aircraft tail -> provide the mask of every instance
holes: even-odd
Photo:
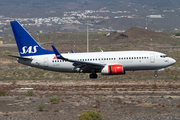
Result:
[[[54,52],[49,50],[47,50],[41,47],[29,33],[16,21],[12,21],[10,22],[12,29],[17,45],[19,52],[19,53],[21,57],[26,56],[42,55],[45,54],[54,54]]]

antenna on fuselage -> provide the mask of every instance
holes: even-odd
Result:
[[[104,51],[102,50],[100,46],[101,53],[102,52]]]

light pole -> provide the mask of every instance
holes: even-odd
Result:
[[[88,27],[88,20],[87,22],[87,52],[89,52],[89,40]]]

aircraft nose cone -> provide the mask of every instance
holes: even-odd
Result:
[[[173,64],[177,63],[176,62],[175,58],[174,60],[173,58]]]
[[[176,62],[176,60],[172,58],[171,59],[171,64],[175,64]]]

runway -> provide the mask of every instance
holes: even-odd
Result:
[[[9,116],[19,119],[47,119],[50,117],[53,119],[62,118],[62,120],[67,120],[78,119],[78,115],[82,113],[83,111],[91,109],[101,111],[107,120],[119,120],[119,118],[126,119],[159,119],[157,118],[164,119],[164,116],[169,117],[173,119],[180,118],[179,112],[180,112],[180,80],[151,80],[97,80],[79,80],[77,79],[73,80],[67,79],[69,80],[16,80],[16,82],[12,82],[15,80],[0,80],[0,89],[6,91],[6,96],[1,96],[0,99],[1,106],[0,111],[0,119],[8,119]],[[52,104],[49,100],[50,97],[56,95],[61,98],[60,102],[56,104]],[[41,103],[46,103],[46,108],[44,112],[38,112],[36,109],[37,105]],[[20,89],[23,88],[33,88],[33,96],[25,96],[26,89]],[[8,112],[8,116],[4,115]],[[58,111],[57,113],[53,111]]]
[[[10,91],[9,94],[21,93],[22,89],[20,88],[32,88],[37,92],[35,93],[42,94],[46,91],[46,94],[55,92],[57,94],[62,95],[65,93],[71,95],[81,94],[96,95],[117,95],[115,96],[124,95],[136,96],[139,95],[148,95],[150,94],[155,96],[162,95],[180,96],[180,83],[176,80],[165,80],[161,79],[157,80],[158,79],[140,80],[89,80],[91,79],[84,80],[80,80],[76,79],[72,80],[71,79],[67,79],[65,80],[0,80],[0,84],[4,90],[6,90]],[[17,81],[16,82],[13,86],[13,81]]]

